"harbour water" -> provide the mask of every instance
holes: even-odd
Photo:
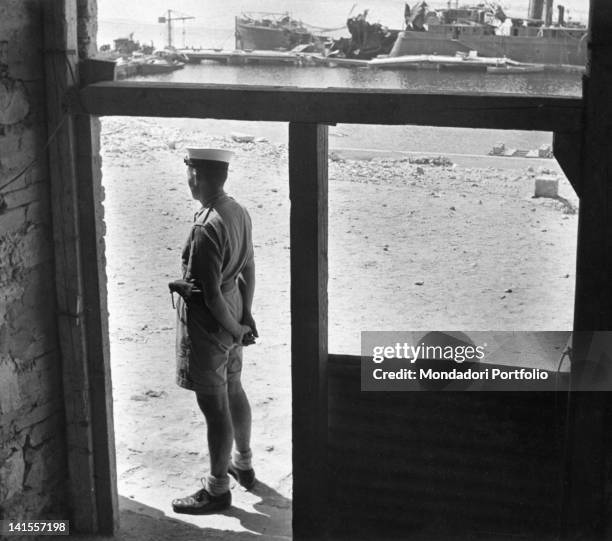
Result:
[[[504,93],[530,95],[544,95],[577,96],[581,95],[581,76],[576,73],[543,72],[539,73],[503,75],[429,70],[383,70],[367,68],[339,68],[275,65],[265,65],[228,66],[210,62],[197,65],[186,65],[184,69],[165,75],[154,77],[156,81],[202,83],[244,84],[309,87],[380,88],[404,89],[429,92],[452,91]],[[149,77],[143,77],[139,80],[153,80]]]

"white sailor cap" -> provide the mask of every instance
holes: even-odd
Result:
[[[203,161],[210,161],[221,162],[229,164],[230,161],[234,153],[231,151],[223,149],[205,148],[187,148],[188,155],[184,158],[187,165],[193,165],[195,163]]]

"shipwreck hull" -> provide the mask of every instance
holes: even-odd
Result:
[[[275,28],[269,28],[244,24],[236,21],[236,49],[271,50],[282,48],[288,49],[290,46],[290,41],[289,34],[281,29]]]
[[[453,40],[449,35],[426,32],[404,31],[399,34],[389,56],[398,56],[422,54],[434,54],[449,55],[470,50],[476,50],[480,56],[491,57],[505,57],[519,62],[555,65],[569,65],[584,66],[586,62],[586,40],[580,40],[573,37],[545,38],[530,36],[465,35]]]
[[[412,55],[441,55],[450,56],[454,55],[458,52],[468,52],[471,48],[457,40],[448,38],[444,35],[437,35],[426,32],[411,31],[399,32],[395,43],[389,54],[390,57],[394,57]]]
[[[236,48],[244,50],[267,50],[290,49],[302,43],[310,43],[314,37],[309,33],[294,31],[286,28],[270,27],[262,26],[251,23],[246,23],[237,18],[235,25],[236,41]]]
[[[582,41],[569,37],[552,39],[527,36],[484,36],[480,38],[461,38],[461,42],[471,48],[475,49],[483,56],[504,56],[520,62],[556,65],[586,65],[586,40]]]

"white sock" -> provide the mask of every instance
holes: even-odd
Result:
[[[229,477],[226,473],[226,475],[222,477],[216,477],[212,475],[207,475],[205,479],[205,488],[210,494],[214,496],[218,496],[223,494],[229,491]]]
[[[234,451],[233,454],[232,464],[239,470],[247,470],[252,469],[252,461],[251,463],[252,456],[252,452],[249,448],[249,450],[245,452]]]

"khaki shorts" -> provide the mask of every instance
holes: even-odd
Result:
[[[177,369],[177,384],[181,387],[198,393],[215,395],[227,392],[227,382],[239,382],[242,369],[242,346],[233,343],[232,337],[225,331],[212,332],[204,327],[195,310],[191,309],[180,299],[177,308],[177,324],[176,347]]]

